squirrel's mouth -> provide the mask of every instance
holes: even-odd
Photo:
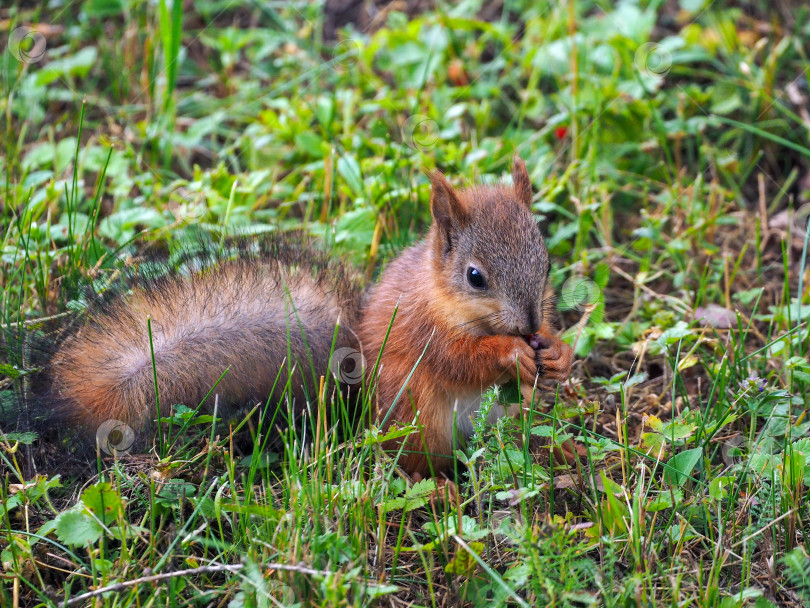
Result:
[[[539,333],[535,333],[524,337],[529,345],[535,350],[541,350],[549,347],[551,343],[549,338]]]

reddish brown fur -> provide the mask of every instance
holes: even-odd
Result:
[[[516,158],[514,189],[503,186],[481,187],[455,193],[440,174],[432,176],[433,188],[431,206],[435,221],[424,241],[408,249],[389,265],[361,313],[360,337],[370,362],[382,351],[378,377],[369,380],[376,383],[376,403],[379,417],[386,425],[411,423],[418,418],[421,432],[386,447],[393,452],[404,449],[399,463],[407,472],[424,476],[449,470],[454,452],[454,411],[461,417],[462,404],[475,401],[488,387],[515,377],[524,385],[534,386],[539,364],[546,378],[562,380],[568,375],[574,357],[570,348],[553,335],[548,319],[553,294],[547,283],[547,267],[535,268],[548,258],[528,208],[532,193],[524,165]],[[474,243],[468,248],[493,264],[493,283],[504,275],[526,282],[525,294],[509,283],[490,298],[476,298],[459,289],[457,276],[467,261],[454,268],[453,252],[464,248],[465,239]],[[514,307],[526,306],[525,296],[534,302],[531,332],[544,335],[543,348],[536,352],[511,323],[516,318]],[[500,315],[493,321],[477,322],[495,310]],[[396,308],[396,315],[384,350],[383,341]],[[398,401],[394,401],[410,374],[410,379]],[[497,229],[512,226],[513,233]]]

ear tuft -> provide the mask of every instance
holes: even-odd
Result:
[[[439,234],[443,241],[443,249],[448,252],[452,247],[454,233],[466,225],[468,217],[467,209],[443,174],[437,170],[428,175],[432,185],[431,196],[431,212],[435,223],[439,229]]]
[[[530,179],[524,162],[516,152],[513,161],[513,173],[512,171],[513,185],[518,199],[531,210],[532,194],[532,188]]]

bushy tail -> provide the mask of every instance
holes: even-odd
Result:
[[[317,394],[319,377],[329,373],[331,353],[362,350],[354,332],[360,291],[358,278],[316,249],[276,237],[268,240],[235,242],[224,251],[210,247],[186,257],[179,266],[163,263],[160,272],[136,273],[121,288],[105,295],[92,297],[86,312],[70,323],[48,357],[36,382],[35,397],[50,420],[63,420],[90,435],[109,420],[120,420],[138,431],[177,403],[193,408],[218,401],[220,406],[250,406],[276,400],[285,392],[291,399],[294,413],[301,413]]]

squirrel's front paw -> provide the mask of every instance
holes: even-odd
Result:
[[[546,379],[564,382],[569,376],[574,359],[573,349],[566,343],[554,336],[536,334],[529,337],[529,343],[535,350],[535,360],[541,379]]]
[[[538,369],[535,350],[524,340],[520,337],[503,337],[506,343],[506,347],[502,363],[510,375],[521,382],[526,384],[533,385],[538,372]]]

